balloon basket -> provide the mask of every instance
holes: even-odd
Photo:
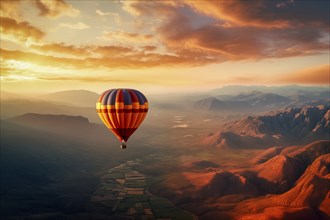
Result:
[[[127,146],[126,145],[125,141],[122,141],[121,148],[122,149],[126,149]]]

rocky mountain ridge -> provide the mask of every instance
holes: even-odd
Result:
[[[228,123],[218,132],[205,138],[203,141],[206,145],[219,147],[232,148],[268,148],[282,145],[286,146],[291,145],[296,143],[303,144],[316,140],[323,139],[330,139],[330,106],[320,105],[316,106],[307,106],[300,108],[288,108],[284,110],[273,112],[259,116],[249,116],[239,120]]]

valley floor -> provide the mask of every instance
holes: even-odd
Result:
[[[142,160],[137,159],[133,161],[127,161],[108,170],[107,173],[100,177],[101,181],[98,187],[91,197],[91,203],[96,210],[98,207],[107,210],[111,216],[119,219],[123,218],[134,219],[166,219],[170,220],[172,219],[193,220],[199,219],[194,215],[173,205],[170,201],[165,198],[159,197],[153,194],[149,191],[147,177],[143,174],[135,170],[134,169],[134,165],[138,165]]]

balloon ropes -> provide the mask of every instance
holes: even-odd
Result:
[[[141,124],[146,116],[148,111],[148,102],[145,96],[140,92],[136,90],[132,89],[111,89],[102,93],[99,98],[96,104],[96,109],[100,118],[107,128],[122,142],[121,146],[122,150],[126,148],[126,143],[130,137]]]

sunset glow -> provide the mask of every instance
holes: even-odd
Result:
[[[99,92],[111,87],[133,87],[151,92],[177,90],[175,91],[210,89],[232,84],[267,85],[299,84],[310,85],[329,85],[329,1],[298,1],[290,0],[268,1],[192,1],[188,0],[174,1],[92,1],[36,0],[34,1],[1,1],[1,90],[19,93],[34,92],[47,92],[79,88],[92,90]]]

